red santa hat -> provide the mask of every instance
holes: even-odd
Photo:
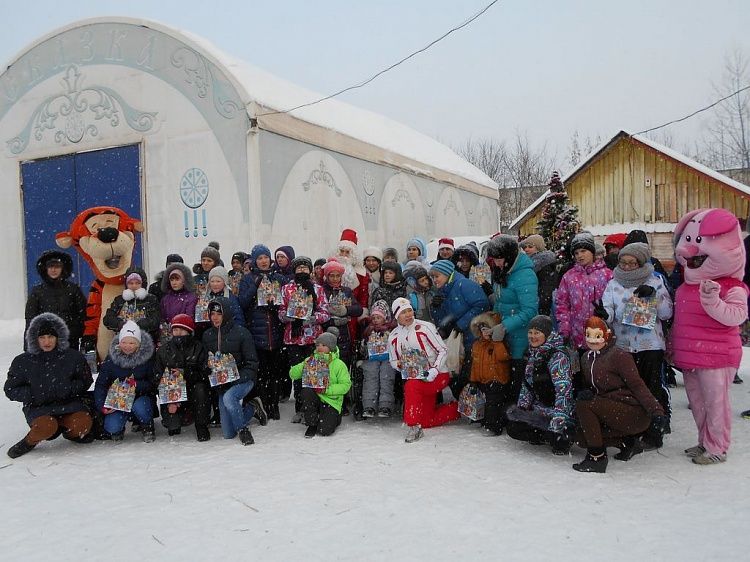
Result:
[[[450,248],[448,249],[454,250],[455,249],[454,240],[449,238],[440,238],[439,241],[438,250],[445,248]]]
[[[342,233],[340,238],[339,247],[348,247],[353,250],[357,250],[358,240],[356,231],[352,229],[343,229]]]

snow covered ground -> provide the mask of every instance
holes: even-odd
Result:
[[[303,439],[303,426],[290,424],[291,404],[282,405],[282,420],[263,428],[253,425],[256,444],[247,448],[223,439],[216,428],[209,443],[196,443],[192,427],[173,439],[159,426],[155,444],[143,444],[139,435],[127,434],[125,442],[117,447],[108,441],[79,446],[61,439],[44,444],[15,462],[3,453],[27,431],[19,405],[0,398],[0,506],[3,523],[2,559],[7,560],[306,560],[604,560],[703,560],[742,559],[749,552],[750,422],[740,419],[739,412],[750,407],[750,355],[746,355],[741,372],[748,382],[732,387],[734,442],[727,464],[698,468],[681,453],[697,439],[682,385],[673,391],[673,430],[662,451],[642,454],[625,464],[612,459],[605,475],[578,474],[569,467],[584,455],[575,447],[570,457],[554,457],[544,448],[516,442],[505,436],[487,439],[465,421],[427,431],[423,441],[405,445],[400,422],[379,420],[354,424],[348,417],[332,438]],[[12,357],[20,351],[21,322],[0,322],[0,369],[4,377]]]

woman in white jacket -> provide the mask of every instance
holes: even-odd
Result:
[[[602,303],[607,316],[606,320],[614,330],[616,337],[616,345],[632,355],[638,368],[639,373],[650,391],[659,402],[665,411],[669,414],[669,394],[662,379],[664,352],[666,346],[662,323],[673,316],[673,303],[662,277],[655,272],[650,260],[650,249],[646,243],[631,243],[622,248],[618,255],[618,264],[603,294]],[[636,303],[641,304],[641,308],[635,307]],[[662,443],[652,443],[660,447]]]
[[[435,427],[459,418],[456,401],[436,406],[436,396],[450,383],[450,376],[443,367],[447,352],[446,346],[433,324],[425,321],[415,320],[413,308],[406,298],[396,298],[392,305],[392,312],[399,325],[389,334],[389,357],[391,365],[406,379],[404,387],[404,421],[409,428],[405,441],[411,443],[423,437],[423,428]]]

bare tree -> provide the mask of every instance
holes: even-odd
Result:
[[[715,107],[704,138],[698,159],[708,165],[716,169],[740,168],[750,168],[750,91],[746,90],[733,96]],[[735,48],[725,59],[723,78],[720,85],[713,85],[717,97],[724,97],[750,84],[750,70],[747,59],[741,49]]]
[[[546,144],[539,148],[532,147],[527,134],[516,131],[513,139],[509,142],[492,139],[470,139],[456,149],[457,152],[492,178],[499,186],[500,223],[504,226],[508,224],[539,196],[541,185],[546,189],[546,184],[554,167],[554,158],[548,154]]]

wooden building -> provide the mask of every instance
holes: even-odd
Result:
[[[669,261],[673,258],[672,233],[681,216],[689,210],[706,207],[719,207],[728,209],[740,218],[747,219],[750,212],[750,187],[711,169],[671,149],[642,136],[621,131],[611,139],[597,148],[563,179],[572,204],[577,206],[582,229],[593,233],[600,241],[609,234],[640,229],[648,233],[653,253],[656,257]],[[534,234],[544,203],[545,193],[527,208],[514,220],[509,229],[523,236]]]

